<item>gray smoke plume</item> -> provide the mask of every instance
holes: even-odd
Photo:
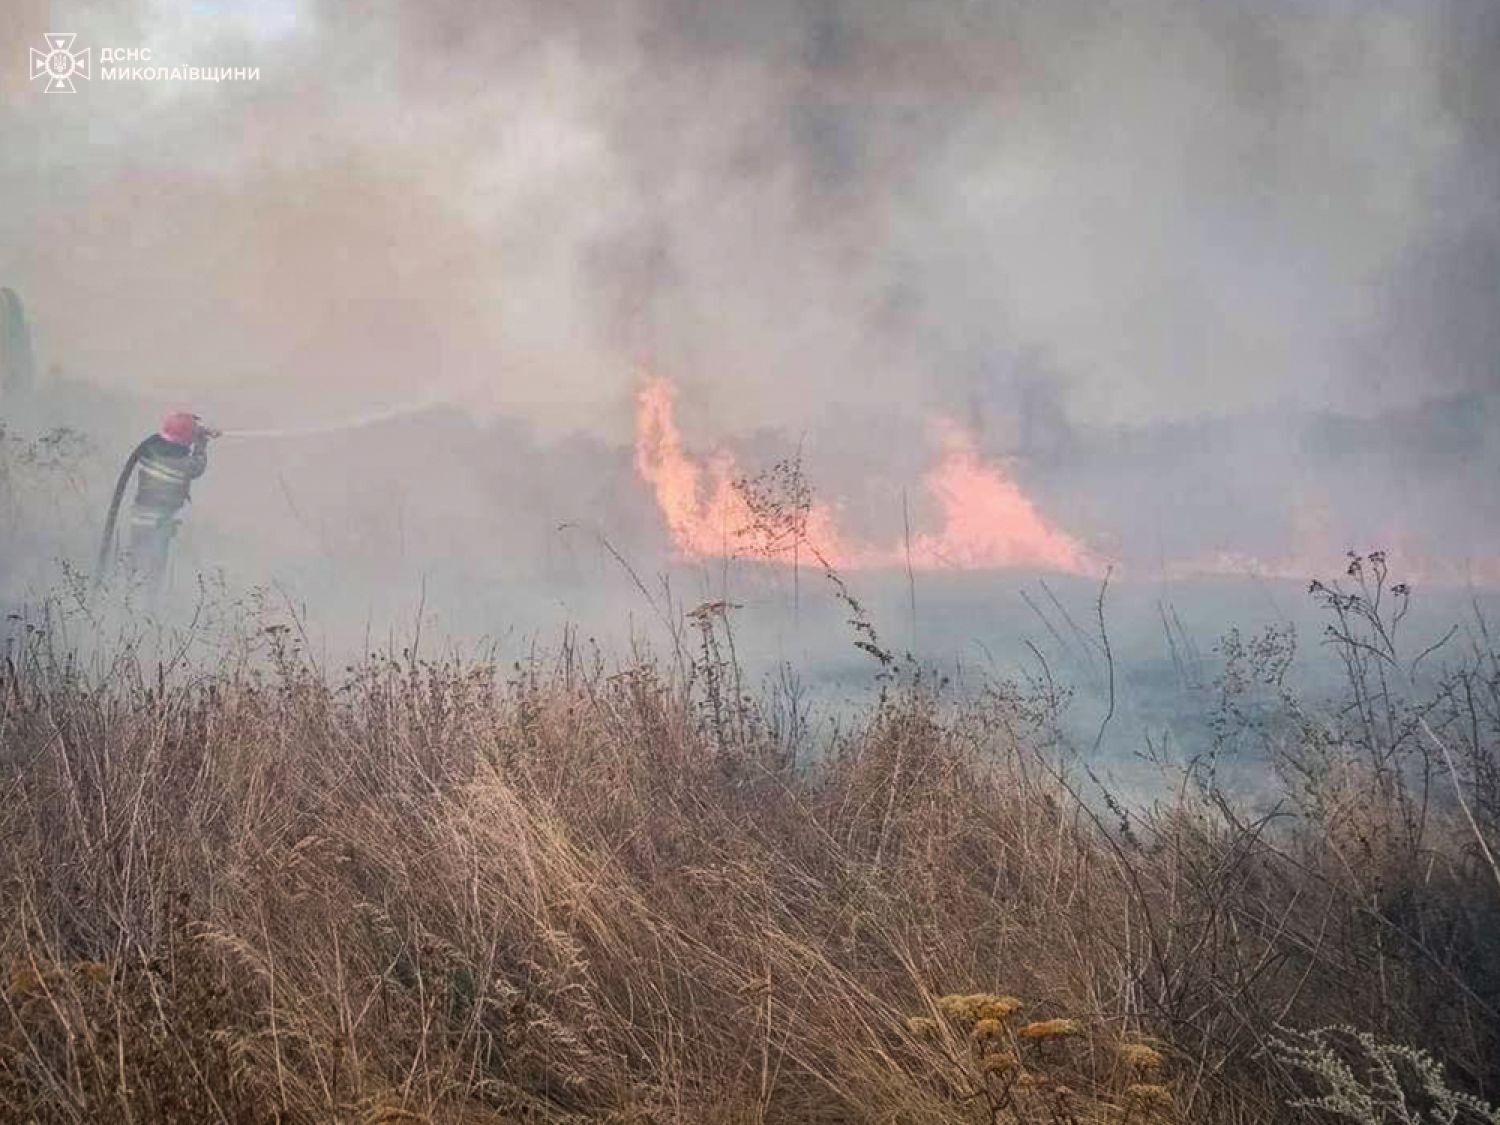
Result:
[[[545,554],[542,529],[598,510],[648,525],[653,513],[629,476],[630,393],[642,365],[679,379],[689,436],[784,452],[802,438],[818,483],[868,523],[890,520],[889,488],[863,492],[872,476],[910,482],[927,461],[920,422],[941,413],[973,426],[1068,529],[1139,558],[1220,548],[1272,556],[1307,523],[1331,523],[1330,540],[1402,533],[1493,554],[1495,446],[1496,417],[1500,224],[1500,10],[1482,0],[1152,0],[1126,8],[1077,0],[840,0],[544,2],[247,0],[12,3],[0,13],[0,281],[25,297],[42,374],[127,397],[102,442],[126,450],[161,407],[184,404],[233,430],[297,430],[445,396],[455,413],[305,450],[229,451],[203,487],[203,517],[266,560],[340,550],[385,553],[397,532],[435,557]],[[27,76],[27,48],[53,29],[77,34],[79,47],[149,47],[155,65],[256,67],[257,82],[81,82],[77,95],[46,94]]]

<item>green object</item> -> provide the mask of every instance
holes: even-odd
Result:
[[[0,393],[14,393],[24,391],[34,382],[35,364],[30,333],[19,296],[10,288],[0,288]]]

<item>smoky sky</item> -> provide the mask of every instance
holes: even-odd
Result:
[[[854,409],[957,413],[1013,375],[1018,356],[1042,355],[1066,413],[1082,423],[1135,425],[1252,410],[1322,408],[1363,415],[1496,385],[1500,264],[1500,10],[1481,0],[1277,0],[1138,3],[822,0],[477,3],[466,0],[351,5],[293,0],[95,4],[14,0],[5,6],[0,123],[0,277],[28,298],[44,360],[78,376],[254,425],[350,410],[444,387],[478,412],[508,412],[553,429],[625,433],[631,382],[644,364],[684,381],[687,405],[723,433],[755,426],[803,427]],[[157,64],[257,66],[254,84],[81,82],[77,95],[46,95],[26,75],[26,49],[50,29],[76,32],[79,46],[150,46]]]

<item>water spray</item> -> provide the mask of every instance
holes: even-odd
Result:
[[[193,440],[206,442],[212,439],[243,440],[265,440],[311,438],[358,430],[425,412],[452,403],[451,395],[432,396],[328,423],[299,427],[223,430],[208,426],[194,416]],[[95,587],[102,581],[116,550],[116,532],[119,509],[133,472],[146,454],[153,439],[149,437],[134,448],[122,467],[113,491],[104,526],[94,577]]]
[[[297,427],[250,429],[230,429],[217,432],[217,436],[227,439],[291,439],[324,436],[356,430],[422,413],[451,404],[451,396],[434,396],[328,423]]]

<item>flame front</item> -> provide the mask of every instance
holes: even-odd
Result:
[[[675,418],[675,390],[666,380],[654,378],[646,381],[637,395],[636,440],[636,467],[642,478],[651,485],[677,550],[686,556],[707,556],[723,552],[723,547],[751,518],[746,504],[733,486],[733,462],[724,457],[715,460],[706,472],[685,454]],[[705,495],[705,476],[709,481]]]
[[[943,459],[925,478],[926,488],[937,498],[943,518],[941,533],[917,535],[912,544],[913,565],[929,569],[978,569],[1030,567],[1069,573],[1089,573],[1092,569],[1082,544],[1050,525],[1015,483],[998,466],[983,461],[970,435],[952,422],[940,423]]]
[[[940,425],[943,457],[923,481],[943,516],[940,531],[912,535],[909,553],[905,543],[884,547],[853,543],[840,533],[832,508],[817,502],[809,508],[799,544],[811,555],[840,570],[910,566],[922,570],[968,570],[1027,567],[1087,575],[1098,570],[1080,542],[1050,524],[999,466],[983,460],[969,435],[952,422]],[[731,456],[719,452],[702,465],[685,451],[675,417],[675,389],[667,380],[653,376],[644,381],[637,395],[636,464],[640,476],[652,487],[678,555],[691,559],[731,556],[754,519],[749,504],[735,485],[737,468]],[[787,550],[767,555],[769,561],[791,563],[794,552]]]

